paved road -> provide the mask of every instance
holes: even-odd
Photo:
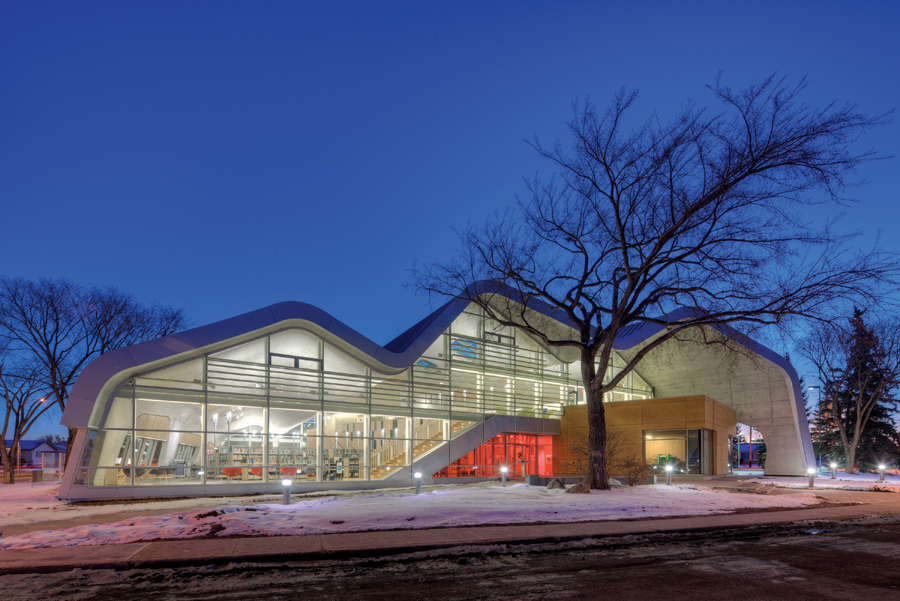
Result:
[[[178,568],[126,570],[76,570],[68,573],[7,575],[0,578],[3,601],[36,600],[112,600],[139,599],[244,600],[328,599],[380,601],[403,599],[467,600],[626,599],[658,601],[662,598],[743,601],[782,599],[900,600],[900,516],[875,516],[856,520],[815,524],[776,525],[700,533],[662,534],[603,538],[557,544],[471,546],[380,558],[268,563],[237,563]]]

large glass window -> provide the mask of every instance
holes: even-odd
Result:
[[[339,345],[298,327],[279,331],[175,365],[137,375],[111,397],[99,430],[91,432],[81,464],[79,483],[97,486],[111,486],[268,481],[285,477],[315,481],[388,478],[400,468],[440,448],[493,415],[559,418],[565,405],[585,401],[580,389],[578,362],[568,365],[533,339],[487,318],[473,304],[433,341],[409,369],[385,374]],[[517,460],[522,453],[538,464],[541,445],[502,440],[472,458],[482,475],[497,461]],[[699,434],[684,445],[685,470],[704,470],[706,440]],[[616,398],[627,400],[651,395],[652,389],[635,372],[624,379]],[[616,358],[614,369],[622,367],[621,358]]]
[[[712,431],[704,429],[680,430],[653,430],[644,432],[644,438],[645,458],[651,465],[655,473],[665,473],[667,466],[671,465],[675,473],[694,474],[712,474]]]

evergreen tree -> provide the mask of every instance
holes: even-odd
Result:
[[[807,343],[805,349],[809,357],[817,363],[824,386],[822,398],[814,415],[814,443],[817,453],[836,459],[842,455],[846,463],[845,471],[852,472],[858,467],[866,469],[900,458],[900,442],[891,413],[899,404],[894,395],[899,382],[900,371],[897,339],[893,335],[893,329],[881,328],[888,341],[876,334],[876,328],[866,326],[861,309],[855,308],[847,331],[841,335],[825,335]],[[840,362],[834,360],[834,353],[839,350],[844,359]]]

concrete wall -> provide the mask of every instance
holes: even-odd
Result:
[[[767,449],[765,473],[775,475],[804,475],[807,465],[814,465],[814,457],[800,389],[793,368],[783,359],[773,354],[771,359],[758,354],[725,349],[721,346],[684,342],[672,342],[649,353],[641,362],[642,374],[648,374],[657,397],[707,395],[735,410],[738,422],[751,425],[762,433]]]
[[[669,398],[659,398],[636,401],[605,403],[607,431],[618,436],[622,446],[622,454],[644,457],[644,430],[693,429],[712,429],[713,459],[713,469],[716,474],[728,473],[728,435],[734,432],[736,421],[736,411],[705,395]],[[588,436],[587,405],[565,406],[563,416],[560,422],[560,436],[554,437],[553,445],[554,473],[568,473],[566,466],[572,459],[571,446],[578,436]]]

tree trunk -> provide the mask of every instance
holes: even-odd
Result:
[[[15,468],[14,463],[11,457],[11,453],[6,450],[2,440],[0,440],[0,444],[4,447],[0,452],[0,458],[2,458],[3,470],[4,475],[3,480],[3,484],[15,484]]]
[[[848,445],[845,449],[845,454],[846,462],[845,473],[851,474],[856,472],[856,450],[855,445]]]
[[[610,490],[606,456],[607,435],[602,393],[598,394],[594,384],[597,376],[594,357],[587,350],[582,351],[582,378],[585,391],[588,413],[588,483],[591,489]]]
[[[598,397],[587,389],[587,398],[589,434],[589,484],[591,489],[610,490],[606,457],[607,435],[605,417],[605,410],[602,400],[602,395]]]
[[[850,441],[846,428],[843,425],[839,418],[836,418],[837,428],[841,438],[845,455],[845,473],[848,474],[855,473],[856,445],[859,437],[855,436],[853,442]]]

